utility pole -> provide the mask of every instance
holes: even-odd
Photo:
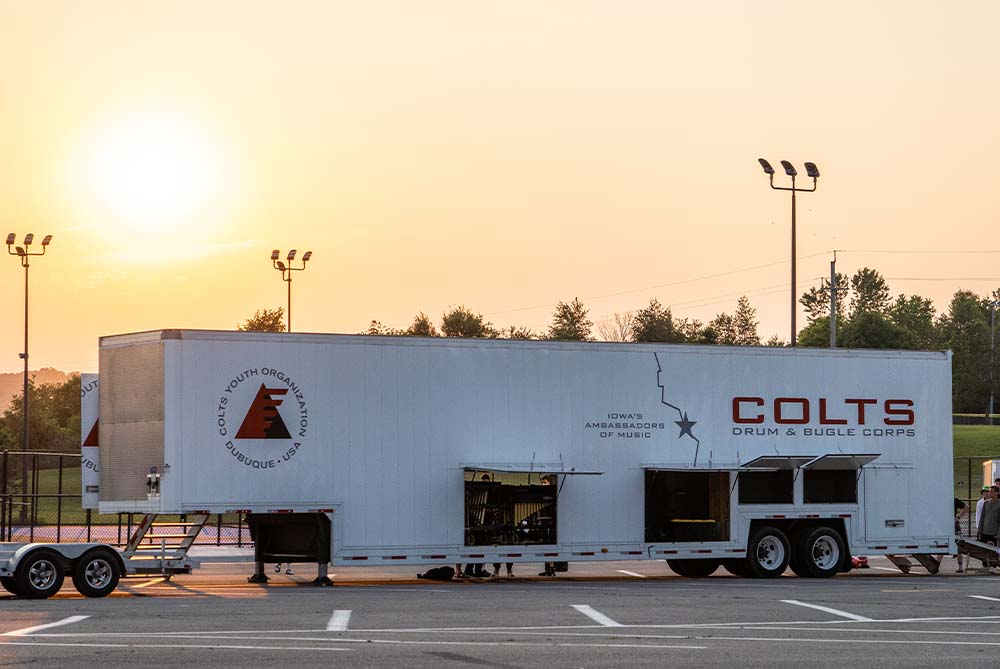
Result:
[[[836,250],[834,250],[834,256],[830,263],[830,348],[836,348],[837,310],[837,287],[836,264]]]

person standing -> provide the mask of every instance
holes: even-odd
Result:
[[[956,497],[954,500],[954,509],[955,513],[954,520],[954,529],[956,538],[961,538],[961,519],[967,515],[968,510],[966,504],[961,500]],[[965,569],[963,565],[963,554],[959,552],[954,556],[958,562],[958,566],[957,573],[964,573]]]
[[[976,502],[975,520],[975,524],[978,533],[978,528],[980,521],[983,507],[986,501],[988,500],[990,487],[988,486],[983,486],[981,490],[981,498]]]
[[[1000,533],[1000,498],[1000,487],[996,486],[991,486],[989,493],[989,499],[984,505],[978,528],[978,541],[988,544],[997,545],[997,538]],[[997,567],[993,567],[992,560],[989,569],[991,573],[1000,573],[996,571]]]

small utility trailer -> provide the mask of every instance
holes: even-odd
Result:
[[[929,566],[955,551],[952,510],[951,361],[948,352],[702,346],[168,330],[103,337],[100,342],[99,483],[95,483],[101,513],[144,513],[146,530],[133,535],[133,547],[157,545],[155,525],[160,514],[247,513],[255,547],[254,581],[264,582],[266,562],[316,562],[318,584],[327,583],[326,566],[664,559],[680,575],[703,578],[722,566],[734,574],[766,579],[791,569],[800,576],[827,577],[851,568],[851,555],[913,556]],[[187,550],[173,547],[159,557],[182,569]],[[132,569],[128,560],[115,563],[120,572]]]

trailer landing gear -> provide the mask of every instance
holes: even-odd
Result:
[[[265,572],[265,567],[264,562],[258,560],[255,564],[255,573],[249,577],[246,582],[251,583],[266,584],[269,580]]]
[[[327,563],[320,562],[322,563],[317,563],[317,578],[312,581],[312,585],[319,587],[331,587],[334,585],[332,580],[328,576]]]

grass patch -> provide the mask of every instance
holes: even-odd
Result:
[[[1000,458],[1000,424],[995,426],[981,425],[953,425],[954,458],[968,457],[983,457],[983,459]]]

